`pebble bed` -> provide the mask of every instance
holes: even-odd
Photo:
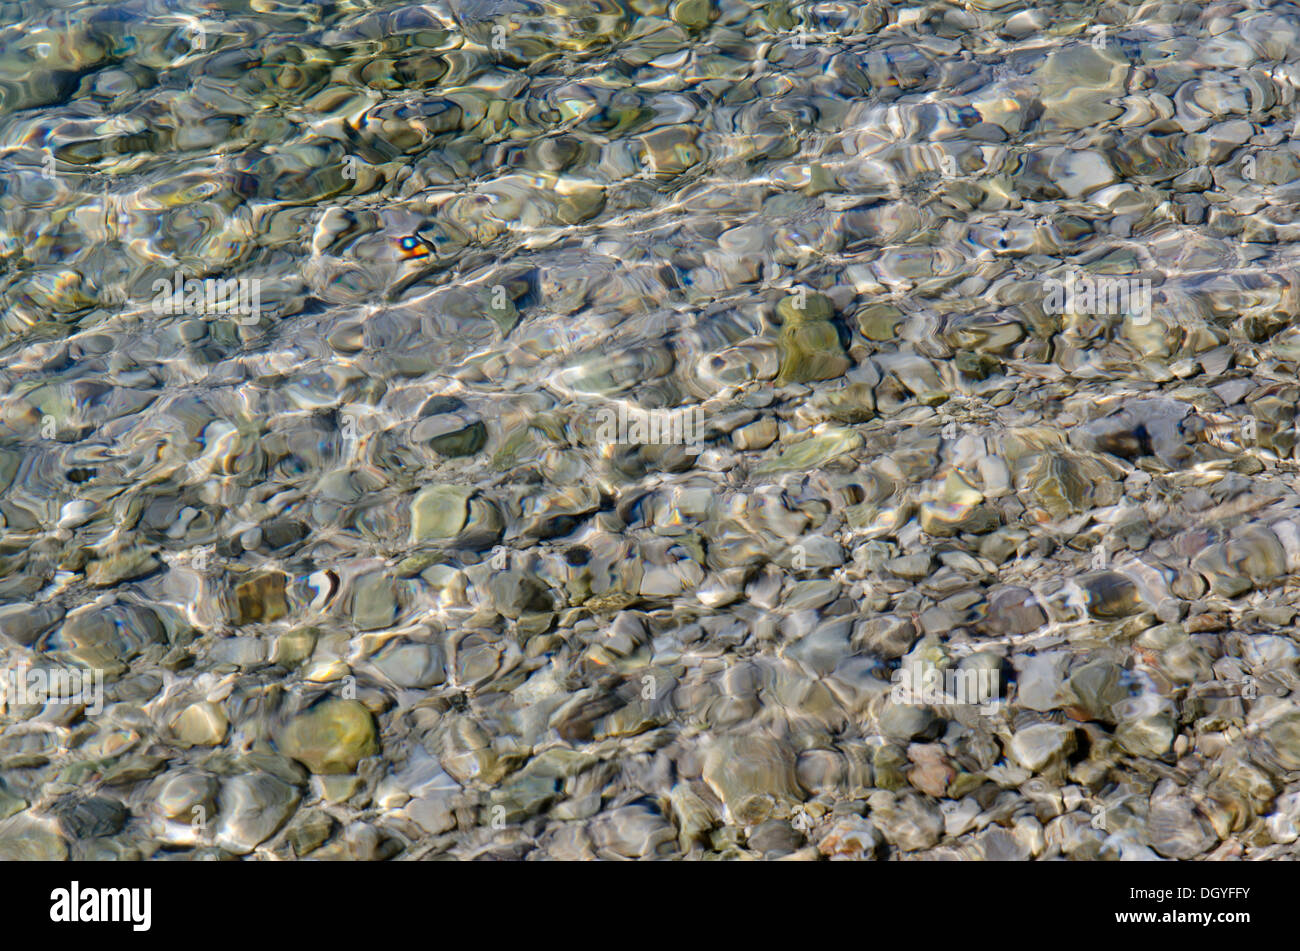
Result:
[[[1300,838],[1299,498],[1296,442],[1300,317],[1300,5],[1278,2],[742,2],[738,0],[448,0],[430,3],[104,0],[0,8],[0,859],[1000,859],[1295,859]]]

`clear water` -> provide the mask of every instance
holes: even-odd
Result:
[[[561,2],[0,4],[0,640],[8,701],[0,720],[0,854],[9,857],[610,858],[614,857],[1289,857],[1297,837],[1294,576],[1300,557],[1295,481],[1297,88],[1300,11],[1294,4]]]

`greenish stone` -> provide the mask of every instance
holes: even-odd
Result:
[[[487,309],[487,314],[497,325],[503,337],[508,335],[518,322],[519,312],[513,301],[506,300],[501,307],[493,307],[489,305]]]
[[[713,10],[710,0],[678,0],[670,7],[670,16],[674,23],[693,31],[700,30],[707,26],[716,15]]]
[[[1292,771],[1300,769],[1300,712],[1290,711],[1283,713],[1267,725],[1264,731],[1264,742],[1277,761],[1284,769]],[[1151,743],[1149,747],[1160,748],[1160,743]],[[1125,743],[1125,748],[1132,748],[1129,743]]]
[[[699,162],[703,154],[696,144],[697,130],[687,126],[670,126],[649,133],[643,137],[646,161],[652,171],[661,178],[679,175]]]
[[[88,584],[98,587],[110,587],[125,581],[142,577],[154,571],[161,563],[157,556],[147,550],[138,548],[112,555],[107,558],[91,562],[86,571],[86,580]]]
[[[26,808],[28,804],[26,800],[11,791],[0,782],[0,820],[6,819]]]
[[[876,749],[872,764],[876,788],[893,791],[905,788],[907,784],[906,770],[909,765],[906,755],[901,749],[891,745],[884,745]]]
[[[474,421],[461,428],[444,434],[431,439],[429,445],[436,452],[445,457],[459,457],[472,455],[480,451],[486,443],[488,434],[484,422]]]
[[[793,30],[797,22],[787,3],[781,2],[769,2],[758,8],[761,12],[761,21],[764,22],[765,27],[775,33],[785,33]]]
[[[523,772],[509,780],[491,794],[489,802],[482,817],[483,823],[490,826],[495,819],[509,824],[518,823],[540,812],[553,802],[562,788],[562,781],[556,776],[537,773]]]
[[[254,750],[235,761],[234,773],[245,771],[265,772],[290,785],[301,786],[307,782],[307,772],[296,762],[287,756],[268,750]]]
[[[895,703],[891,700],[882,707],[879,717],[879,728],[883,735],[899,740],[910,740],[930,729],[934,723],[934,714],[927,706],[913,703]]]
[[[776,311],[783,324],[793,324],[830,321],[834,315],[833,305],[829,298],[819,293],[804,292],[789,295],[777,303]]]
[[[322,845],[328,840],[336,825],[335,820],[322,810],[307,810],[298,816],[287,831],[286,836],[296,856],[300,857],[309,854]]]
[[[276,640],[271,659],[273,663],[289,666],[297,665],[310,656],[314,649],[318,633],[315,628],[302,628],[280,635]]]
[[[983,495],[963,480],[955,471],[947,477],[937,498],[921,505],[920,524],[925,533],[939,537],[950,537],[964,531],[979,534],[994,530],[1000,523],[997,511],[985,505]]]
[[[533,576],[522,571],[504,570],[495,573],[488,579],[487,588],[492,600],[494,610],[506,617],[517,619],[527,611],[548,611],[552,606],[546,587]]]
[[[958,772],[949,785],[947,792],[948,797],[953,800],[958,800],[963,798],[981,787],[987,781],[985,776],[981,773]]]
[[[0,449],[0,491],[7,490],[12,483],[24,455],[20,452],[6,449]]]
[[[574,777],[598,763],[599,758],[591,754],[559,747],[555,747],[544,751],[536,756],[529,764],[528,771],[538,775],[558,777],[566,779]]]
[[[167,757],[145,754],[141,754],[130,757],[107,770],[103,775],[102,782],[106,786],[128,785],[153,777],[163,770],[167,762]]]
[[[1123,111],[1115,103],[1115,98],[1123,93],[1128,64],[1112,53],[1099,51],[1086,44],[1079,44],[1055,50],[1038,69],[1035,76],[1040,86],[1043,109],[1043,121],[1049,125],[1067,128],[1082,128],[1114,118]]]
[[[521,638],[524,639],[544,633],[549,630],[555,619],[555,614],[548,612],[530,612],[521,615],[516,621],[516,629]]]
[[[1000,367],[1000,363],[996,357],[990,354],[966,350],[956,352],[955,363],[961,372],[976,379],[985,379]]]
[[[375,754],[378,750],[374,720],[368,709],[356,700],[327,700],[294,718],[283,731],[279,745],[282,752],[300,762],[315,774],[339,774],[352,772],[363,757]]]
[[[776,384],[803,383],[837,378],[845,373],[853,364],[844,353],[837,329],[830,321],[833,311],[830,300],[823,295],[809,293],[800,308],[800,295],[792,295],[782,300],[777,307],[777,313],[784,321],[777,341],[781,359]]]
[[[443,556],[435,552],[420,552],[405,558],[395,566],[394,571],[395,577],[403,579],[415,577],[428,568],[439,563]]]
[[[66,841],[50,826],[23,813],[0,822],[0,861],[65,861],[68,856]]]
[[[790,446],[773,458],[769,458],[755,470],[755,474],[761,475],[785,471],[807,471],[823,465],[830,460],[861,447],[863,440],[861,435],[850,430],[835,428]]]
[[[858,313],[857,320],[860,332],[866,339],[879,342],[894,340],[898,326],[905,318],[904,314],[895,306],[888,304],[870,305]]]
[[[87,667],[105,669],[106,676],[126,670],[126,662],[150,646],[167,643],[167,630],[157,614],[145,606],[119,602],[99,609],[81,612],[65,620],[61,629],[50,638],[50,643],[77,663]]]
[[[322,797],[326,801],[332,803],[343,803],[350,799],[358,793],[362,787],[363,783],[360,777],[348,774],[341,775],[327,775],[319,777],[319,785]]]
[[[976,505],[968,509],[940,503],[928,502],[922,505],[920,515],[920,525],[925,532],[936,537],[951,537],[960,533],[983,534],[994,530],[1001,524],[996,511],[985,505]]]
[[[728,815],[737,825],[752,825],[766,820],[773,814],[789,810],[793,804],[802,800],[795,775],[794,758],[787,746],[767,736],[730,735],[718,738],[705,750],[702,768],[702,779],[725,805]]]
[[[524,457],[535,450],[537,441],[532,434],[533,430],[530,426],[521,426],[512,430],[502,438],[500,447],[492,458],[492,467],[497,470],[503,470],[508,469],[517,464]]]
[[[42,605],[19,603],[0,607],[0,635],[21,647],[31,647],[43,633],[47,631],[65,615],[64,609],[57,605],[48,604]]]
[[[59,771],[56,777],[56,782],[79,786],[91,782],[97,774],[101,774],[111,766],[113,762],[112,758],[105,758],[77,762]],[[6,766],[13,765],[6,760]]]
[[[475,490],[471,486],[438,484],[426,486],[417,493],[411,504],[411,542],[417,543],[454,537],[465,525],[468,515],[468,501]]]
[[[352,597],[352,608],[353,620],[359,630],[366,631],[377,630],[391,626],[397,618],[400,608],[396,587],[393,579],[382,573],[371,573],[360,577],[355,581]]]
[[[852,383],[842,389],[820,392],[814,399],[814,404],[820,408],[829,416],[838,422],[853,424],[866,422],[875,417],[876,413],[874,395],[871,387],[864,383]]]
[[[605,193],[603,188],[594,183],[585,183],[580,187],[571,187],[569,191],[557,195],[556,206],[556,216],[563,224],[576,225],[591,219],[603,210],[605,203]],[[636,113],[632,118],[640,117],[640,109]]]

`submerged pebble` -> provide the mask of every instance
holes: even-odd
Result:
[[[506,859],[1294,859],[1300,846],[1296,578],[1300,568],[1300,493],[1295,489],[1300,301],[1289,265],[1300,162],[1291,150],[1300,18],[1286,5],[1107,4],[1104,18],[1059,4],[813,5],[721,0],[228,5],[209,43],[149,7],[91,1],[78,19],[28,3],[0,13],[0,97],[6,169],[0,203],[0,731],[0,858]]]

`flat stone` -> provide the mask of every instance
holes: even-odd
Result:
[[[473,487],[458,485],[430,485],[420,490],[411,502],[411,542],[416,543],[452,538],[463,529],[468,518],[468,501],[474,492]]]
[[[311,772],[319,774],[351,773],[362,758],[378,753],[374,719],[364,705],[354,700],[327,700],[294,718],[283,731],[279,746],[284,753],[306,766]]]

